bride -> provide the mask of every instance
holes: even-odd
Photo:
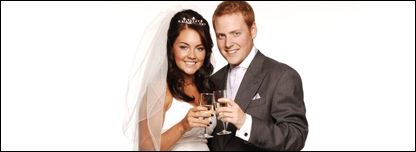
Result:
[[[208,22],[198,13],[191,9],[185,10],[171,9],[158,15],[147,28],[143,36],[136,53],[129,78],[128,88],[126,100],[127,112],[123,126],[123,130],[125,135],[134,141],[133,150],[169,150],[180,151],[184,150],[201,151],[209,151],[207,143],[207,139],[200,137],[204,128],[207,127],[207,133],[211,134],[216,124],[215,115],[202,112],[208,110],[200,105],[200,93],[213,92],[213,86],[209,79],[212,73],[214,68],[211,61],[213,42],[210,35]],[[198,118],[205,117],[210,118],[211,121]]]

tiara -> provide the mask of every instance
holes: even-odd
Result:
[[[196,20],[195,17],[192,17],[192,19],[186,19],[185,16],[182,20],[178,20],[178,23],[194,24],[204,25],[202,26],[206,25],[205,22],[204,24],[202,19],[200,20]]]

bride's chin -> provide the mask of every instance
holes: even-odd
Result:
[[[193,76],[196,72],[198,70],[193,70],[186,69],[182,70],[182,71],[184,75]]]

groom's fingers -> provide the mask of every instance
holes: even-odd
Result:
[[[224,103],[228,103],[228,107],[221,107],[216,109],[217,111],[217,115],[220,112],[224,112],[222,111],[228,112],[232,112],[234,108],[235,109],[239,109],[240,108],[237,103],[235,103],[232,99],[228,98],[220,98],[219,100],[218,98],[218,102]]]
[[[217,110],[216,112],[218,117],[217,118],[218,120],[226,118],[233,116],[232,113],[232,111],[230,107],[222,107],[218,109]]]
[[[218,118],[219,120],[223,120],[224,122],[237,123],[240,118],[239,115],[239,111],[242,111],[238,105],[238,104],[233,101],[232,99],[228,98],[222,98],[218,100],[218,102],[227,103],[228,103],[229,106],[227,107],[221,107],[216,109],[216,113],[218,114]]]
[[[228,103],[228,106],[231,107],[239,107],[237,103],[230,98],[222,98],[218,99],[218,102],[224,103]]]
[[[219,113],[218,114],[217,120],[218,119],[219,120],[223,120],[226,116],[225,117],[225,112],[221,112]]]

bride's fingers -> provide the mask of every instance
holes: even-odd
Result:
[[[211,117],[214,115],[209,112],[206,111],[209,110],[205,107],[199,106],[195,106],[197,107],[191,108],[191,112],[190,114],[194,117]]]
[[[201,106],[196,106],[192,109],[194,109],[194,111],[206,111],[209,110],[205,107]]]
[[[212,125],[212,122],[208,120],[196,119],[191,119],[191,121],[189,122],[192,127],[206,127],[210,125],[211,123]]]

